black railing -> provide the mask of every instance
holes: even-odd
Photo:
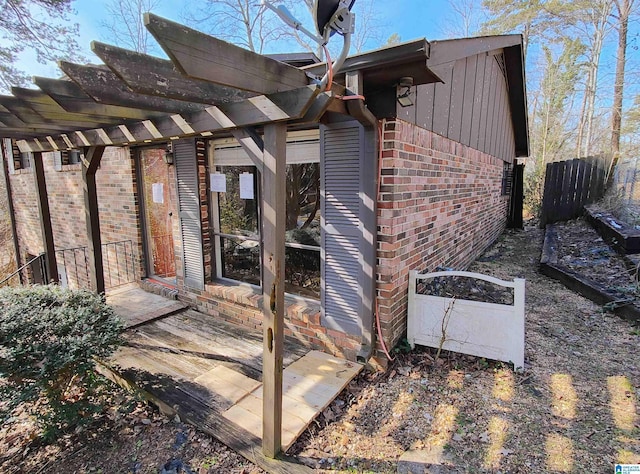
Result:
[[[15,285],[19,285],[25,282],[44,283],[46,274],[46,267],[44,258],[45,254],[42,254],[31,259],[24,265],[0,282],[0,287]]]
[[[114,288],[137,280],[134,254],[134,246],[131,240],[102,244],[103,267],[106,289]],[[57,250],[56,255],[58,266],[64,273],[60,275],[61,284],[74,288],[90,288],[89,265],[87,247],[78,247],[69,249]]]

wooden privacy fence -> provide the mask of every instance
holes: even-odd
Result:
[[[576,218],[582,215],[584,205],[592,203],[601,198],[604,194],[606,170],[606,160],[602,157],[590,157],[586,158],[575,159],[547,164],[543,199],[540,226],[544,228],[547,224]]]

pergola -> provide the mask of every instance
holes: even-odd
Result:
[[[56,269],[55,251],[42,158],[42,152],[84,148],[82,171],[91,281],[96,292],[105,292],[95,176],[105,147],[145,144],[224,132],[235,137],[260,171],[262,182],[262,254],[264,334],[263,376],[264,392],[263,419],[263,458],[266,463],[281,451],[284,300],[285,201],[286,132],[288,127],[314,123],[333,113],[353,116],[368,127],[376,127],[376,119],[365,107],[362,99],[343,101],[341,96],[362,94],[364,78],[369,84],[390,86],[403,75],[413,75],[417,84],[439,80],[426,66],[430,46],[425,40],[413,41],[372,55],[351,58],[344,64],[345,79],[343,84],[334,83],[331,90],[320,90],[316,74],[323,74],[326,66],[316,65],[300,68],[249,51],[151,14],[145,14],[144,23],[170,58],[166,60],[95,42],[91,48],[106,65],[92,66],[61,62],[60,67],[69,79],[60,80],[38,77],[33,80],[40,90],[13,88],[11,96],[0,96],[0,137],[15,139],[21,152],[32,152],[44,244],[48,269]],[[403,66],[394,70],[394,63]]]

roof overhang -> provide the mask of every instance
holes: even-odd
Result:
[[[426,65],[432,68],[464,58],[484,53],[501,50],[504,54],[510,107],[515,140],[516,156],[524,157],[529,155],[528,113],[526,94],[526,81],[524,63],[522,34],[489,36],[437,41],[431,42],[431,53]]]
[[[340,75],[357,71],[362,74],[363,80],[368,87],[374,88],[398,85],[402,77],[413,77],[415,85],[425,84],[443,81],[428,66],[428,59],[430,55],[430,43],[425,39],[420,39],[401,44],[351,56],[345,62],[340,71]],[[326,63],[320,63],[302,68],[305,72],[316,75],[322,75],[326,69]]]

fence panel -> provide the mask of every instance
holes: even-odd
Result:
[[[603,196],[605,181],[605,160],[601,157],[591,157],[583,159],[575,159],[547,164],[540,226],[543,227],[550,223],[573,219],[582,215],[584,205],[595,202]]]

